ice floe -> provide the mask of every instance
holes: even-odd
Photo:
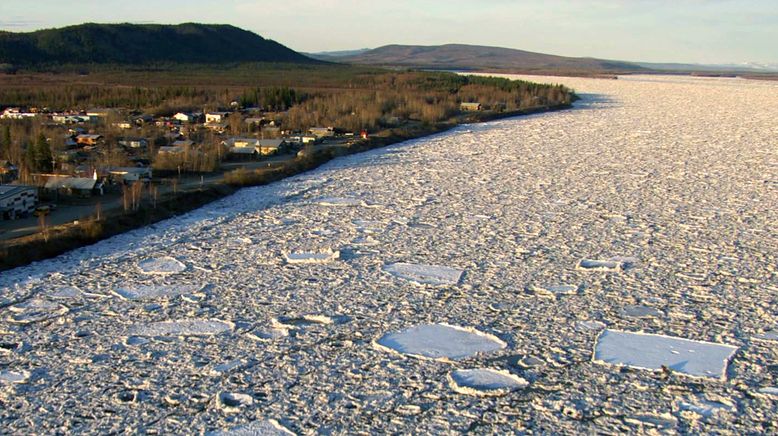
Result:
[[[728,362],[739,347],[654,334],[634,333],[607,329],[603,331],[597,339],[593,358],[595,362],[627,366],[650,370],[662,370],[663,368],[695,377],[708,377],[725,380]]]
[[[419,358],[439,360],[460,360],[481,353],[493,352],[505,348],[507,344],[495,336],[474,329],[440,323],[416,326],[397,332],[387,334],[374,342],[378,349],[399,353]]]
[[[663,315],[663,313],[657,309],[649,306],[639,305],[628,305],[621,309],[622,316],[630,318],[652,318],[659,317]]]
[[[166,275],[180,273],[186,270],[186,265],[173,257],[166,256],[164,257],[152,258],[146,259],[138,263],[138,267],[142,273],[152,275]]]
[[[464,369],[452,371],[449,375],[450,383],[455,391],[462,394],[482,396],[497,396],[504,395],[513,390],[521,389],[526,387],[530,384],[526,380],[507,371],[484,368],[476,369]]]
[[[163,321],[157,322],[136,324],[129,327],[127,331],[127,336],[155,337],[156,336],[208,336],[217,335],[232,330],[234,326],[231,322],[216,320],[182,319],[184,320]]]
[[[335,197],[324,197],[315,201],[314,203],[322,206],[341,207],[350,207],[363,206],[366,204],[361,200],[353,198]]]
[[[396,277],[401,278],[419,284],[434,285],[432,286],[454,285],[458,284],[463,274],[463,270],[455,268],[444,266],[417,264],[399,262],[386,265],[383,268],[384,271]]]
[[[538,294],[557,298],[569,295],[573,295],[577,293],[579,288],[578,285],[563,284],[561,285],[555,285],[533,286],[532,288],[534,292]]]

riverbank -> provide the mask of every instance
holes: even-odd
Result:
[[[5,241],[0,248],[0,272],[54,257],[74,249],[92,244],[119,234],[180,215],[232,194],[242,187],[264,185],[311,170],[337,157],[363,152],[409,140],[421,138],[446,131],[461,125],[567,109],[573,105],[564,104],[547,107],[540,107],[508,112],[481,112],[465,114],[452,121],[430,125],[415,125],[381,131],[369,139],[340,147],[321,148],[312,153],[296,157],[274,168],[249,170],[240,169],[227,173],[223,177],[192,190],[166,195],[153,201],[149,198],[136,210],[127,212],[122,209],[106,210],[99,218],[95,216],[67,224],[50,227],[35,234]]]

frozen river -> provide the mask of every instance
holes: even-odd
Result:
[[[331,162],[319,170],[269,186],[248,189],[186,215],[30,266],[0,274],[0,432],[53,433],[58,431],[192,433],[231,429],[298,433],[402,432],[406,433],[621,432],[625,431],[775,433],[778,401],[778,83],[725,79],[634,76],[613,80],[555,78],[584,96],[573,110],[461,127],[446,133]]]

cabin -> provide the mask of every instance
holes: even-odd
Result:
[[[480,103],[474,102],[462,102],[459,108],[463,111],[480,111],[482,110],[482,106]]]
[[[36,187],[25,185],[0,185],[0,219],[7,220],[12,220],[27,216],[34,211],[38,202],[38,191]]]
[[[80,134],[76,136],[76,143],[83,146],[87,145],[92,146],[96,145],[103,140],[103,136],[98,134]]]

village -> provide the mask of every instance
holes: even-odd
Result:
[[[314,126],[305,131],[284,130],[283,124],[284,113],[265,111],[260,108],[242,108],[234,101],[229,109],[222,110],[175,113],[171,116],[154,116],[121,109],[99,109],[59,112],[33,108],[6,107],[0,115],[0,126],[5,128],[5,136],[10,136],[9,125],[34,123],[40,137],[5,155],[17,156],[16,161],[0,159],[0,239],[9,239],[38,231],[44,225],[64,224],[93,213],[97,209],[114,206],[127,208],[128,192],[142,188],[156,195],[220,180],[225,172],[241,168],[271,167],[305,153],[309,149],[346,146],[368,138],[368,131],[352,132],[336,128]],[[11,146],[10,138],[4,139]]]

